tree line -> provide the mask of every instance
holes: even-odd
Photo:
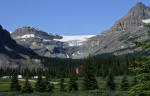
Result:
[[[84,62],[82,71],[84,74],[82,76],[82,84],[79,84],[83,86],[81,86],[77,83],[79,76],[75,71],[69,74],[69,81],[65,83],[65,78],[63,77],[59,78],[59,90],[63,92],[70,91],[68,92],[74,91],[78,91],[80,86],[82,89],[83,90],[95,90],[99,89],[99,85],[97,80],[96,77],[97,77],[95,73],[96,73],[95,67],[92,64],[94,61],[93,57],[89,57],[84,60]],[[35,91],[38,92],[53,92],[53,91],[55,88],[54,84],[51,81],[50,83],[50,78],[48,74],[45,75],[45,78],[42,78],[43,75],[42,71],[44,70],[39,70],[38,73],[38,77],[35,82],[34,87],[32,86],[31,85],[29,81],[29,74],[26,74],[25,81],[23,86],[20,85],[17,77],[17,73],[15,71],[13,74],[11,80],[10,89],[11,91],[15,91],[25,93],[31,93]],[[106,83],[105,87],[109,89],[111,91],[115,91],[116,89],[116,83],[114,81],[114,76],[112,72],[110,70],[108,77],[107,75]],[[128,78],[127,80],[126,74],[122,79],[121,85],[120,86],[121,90],[126,91],[128,90],[130,86],[129,83]]]
[[[22,69],[16,68],[18,69],[6,68],[0,68],[0,77],[3,76],[11,76],[13,72],[18,72],[16,73],[24,76],[22,77],[25,77],[27,73],[29,77],[37,76],[38,75],[38,71],[41,71],[42,75],[45,76],[45,74],[48,74],[50,78],[68,78],[70,74],[74,72],[76,68],[80,68],[79,67],[84,65],[84,59],[80,60],[66,59],[51,58],[43,57],[38,57],[41,59],[42,63],[44,66],[44,68],[31,69],[25,68],[26,69]],[[91,63],[95,69],[95,74],[96,76],[100,76],[104,77],[108,76],[110,71],[114,74],[112,75],[118,76],[126,74],[132,75],[132,73],[128,68],[134,61],[136,57],[132,56],[125,56],[119,57],[112,55],[108,54],[110,55],[89,56],[91,57],[93,61]],[[82,69],[78,70],[80,71],[78,75],[79,75],[81,78],[84,73],[83,74]],[[86,60],[89,59],[89,58],[86,58]],[[56,63],[53,63],[54,62]]]

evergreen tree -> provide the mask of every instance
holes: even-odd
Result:
[[[28,80],[28,76],[27,76],[25,81],[24,86],[22,90],[23,93],[32,93],[33,91],[32,87],[29,82]]]
[[[43,81],[43,90],[47,90],[47,85],[48,87],[49,83],[48,75],[46,75],[46,77]]]
[[[128,79],[126,75],[124,75],[121,81],[121,86],[120,87],[122,91],[128,91],[129,89],[129,84]]]
[[[135,76],[132,81],[132,82],[131,86],[135,86],[138,82]]]
[[[131,88],[129,92],[129,96],[150,96],[150,55],[148,52],[148,55],[141,58],[141,60],[135,60],[134,64],[133,62],[131,67],[132,68],[130,68],[133,72],[137,74],[136,76],[138,83],[132,87]],[[150,51],[150,43],[149,41],[145,43],[141,42],[136,42],[137,45],[143,48],[143,49],[148,51],[149,53]],[[148,33],[150,37],[150,24],[144,26],[149,30]]]
[[[19,85],[18,76],[17,78],[17,73],[15,72],[12,76],[10,88],[11,91],[20,91],[21,90],[21,86]]]
[[[49,83],[47,86],[46,90],[48,91],[46,92],[52,92],[54,89],[54,84]]]
[[[37,81],[35,85],[35,90],[38,92],[44,92],[45,90],[45,85],[42,78],[41,74],[39,74],[38,77]]]
[[[58,67],[57,73],[57,77],[60,78],[64,78],[65,76],[65,67],[64,66],[66,65],[61,65],[61,63]]]
[[[93,58],[90,56],[84,60],[83,70],[84,72],[84,74],[83,78],[84,76],[83,83],[83,89],[86,90],[93,90],[98,89],[97,81],[95,76],[96,74],[94,65],[95,63],[94,58]]]
[[[76,81],[77,79],[76,80],[76,75],[74,74],[73,76],[73,73],[70,77],[69,84],[69,91],[77,91],[78,89],[78,85]]]
[[[106,81],[106,88],[107,88],[112,91],[114,91],[116,89],[116,85],[114,81],[114,77],[112,73],[109,73],[109,74]]]
[[[60,91],[65,91],[65,86],[63,77],[60,81]]]

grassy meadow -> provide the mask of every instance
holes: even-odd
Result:
[[[53,92],[49,93],[40,93],[36,92],[29,94],[24,94],[20,93],[12,92],[9,91],[9,88],[11,81],[10,79],[0,79],[0,96],[126,96],[128,95],[123,95],[124,92],[120,91],[120,85],[122,77],[123,76],[117,76],[116,78],[115,76],[116,89],[117,90],[113,92],[109,92],[107,88],[105,88],[106,79],[101,77],[98,77],[97,79],[99,87],[99,89],[98,90],[90,91],[83,91],[81,87],[82,85],[82,78],[79,78],[78,82],[77,80],[79,87],[79,91],[73,92],[68,92],[67,89],[67,84],[68,86],[67,82],[70,80],[67,78],[65,80],[66,88],[66,92],[60,92],[59,89],[59,84],[55,84],[55,88]],[[128,76],[129,83],[131,84],[131,82],[133,78],[130,76]],[[59,79],[52,79],[51,81],[59,82]],[[19,81],[19,83],[23,86],[24,81]],[[36,82],[30,82],[33,88],[34,88],[34,83]]]

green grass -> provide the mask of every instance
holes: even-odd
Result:
[[[11,92],[2,92],[0,95],[1,96],[125,96],[127,95],[122,95],[122,93],[116,92],[113,93],[113,92],[108,93],[108,92],[104,94],[102,93],[93,92],[89,91],[85,91],[71,92],[61,92],[57,91],[59,92],[47,93],[41,93],[35,92],[31,94],[26,94]]]
[[[108,96],[110,95],[100,95],[102,91],[106,94],[106,93],[110,93],[108,92],[107,91],[106,87],[105,89],[106,78],[98,77],[97,79],[99,87],[100,90],[92,91],[86,92],[88,91],[82,91],[82,87],[81,89],[82,83],[82,78],[78,78],[80,79],[77,81],[79,86],[79,90],[81,91],[73,92],[61,92],[59,91],[59,87],[58,83],[56,86],[55,84],[55,89],[53,93],[49,94],[51,93],[37,93],[37,92],[30,94],[25,94],[10,92],[9,89],[10,83],[10,79],[0,79],[0,96]],[[113,94],[118,94],[123,93],[120,90],[120,84],[122,77],[123,76],[119,76],[115,77],[115,82],[117,86],[116,90],[118,90],[114,93],[111,93],[112,94],[110,96],[116,96],[114,95],[112,95]],[[128,76],[129,83],[131,83],[131,82],[133,78],[130,76]],[[52,81],[58,82],[61,80],[57,79],[52,79]],[[19,83],[23,86],[24,81],[23,83],[23,81],[19,81]],[[66,84],[69,80],[67,77],[65,80],[65,82]],[[34,84],[35,85],[33,82],[30,82],[33,88],[34,88]],[[117,95],[118,96],[124,96],[122,95]],[[67,83],[66,86],[68,85]]]
[[[8,79],[0,79],[0,91],[8,91],[9,89],[10,84],[10,80]]]

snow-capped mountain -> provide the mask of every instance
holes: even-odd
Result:
[[[16,29],[15,31],[11,33],[11,37],[19,44],[26,47],[27,48],[31,48],[33,51],[42,56],[54,57],[65,58],[69,58],[72,53],[74,50],[74,48],[70,47],[67,42],[63,42],[60,40],[58,39],[62,39],[63,37],[58,35],[52,34],[48,34],[48,32],[45,32],[36,28],[30,27],[24,27],[22,28]],[[57,40],[55,40],[56,38]]]
[[[52,34],[48,34],[48,33],[37,29],[32,27],[25,27],[17,29],[15,32],[11,33],[11,37],[15,40],[17,41],[17,43],[28,48],[30,48],[40,55],[45,56],[53,57],[68,58],[73,58],[75,59],[87,57],[89,54],[94,55],[96,55],[108,53],[113,53],[116,55],[120,55],[124,54],[133,53],[137,51],[140,51],[135,45],[133,42],[138,41],[144,41],[149,40],[148,34],[147,33],[147,29],[142,26],[146,23],[150,23],[150,7],[145,6],[142,2],[138,2],[127,14],[117,21],[115,23],[110,29],[105,31],[100,34],[93,36],[95,35],[86,35],[66,36],[60,36]]]
[[[61,36],[64,38],[60,39],[54,39],[54,40],[63,42],[67,42],[69,45],[70,46],[79,46],[83,44],[84,41],[85,43],[86,39],[87,41],[89,37],[90,38],[96,35],[76,35],[70,36],[72,35],[68,36]]]

